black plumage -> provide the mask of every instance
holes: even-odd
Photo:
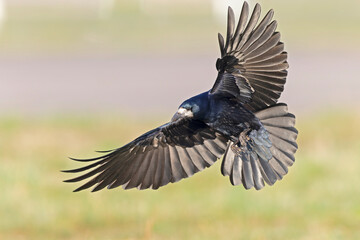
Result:
[[[221,171],[224,176],[229,176],[233,185],[242,185],[247,189],[262,189],[266,184],[271,185],[284,176],[294,161],[294,155],[297,149],[296,139],[295,116],[288,113],[286,104],[277,102],[283,90],[287,75],[287,54],[284,50],[284,45],[280,40],[280,33],[276,32],[277,22],[271,20],[274,14],[271,9],[259,23],[261,9],[258,3],[249,17],[249,5],[245,2],[242,9],[238,24],[236,26],[233,10],[229,7],[226,39],[218,34],[221,56],[216,63],[218,74],[214,85],[210,90],[193,97],[183,102],[170,122],[148,132],[122,147],[108,152],[103,156],[91,159],[72,159],[83,162],[92,162],[88,166],[63,172],[75,173],[89,171],[82,175],[65,182],[76,182],[92,178],[74,191],[78,191],[92,187],[94,192],[106,187],[110,189],[120,186],[127,189],[136,187],[140,189],[156,189],[171,182],[175,182],[188,177],[210,166],[223,156]]]

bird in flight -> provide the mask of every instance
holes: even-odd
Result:
[[[63,171],[73,173],[88,171],[80,176],[64,182],[76,182],[87,179],[87,182],[73,191],[79,191],[93,187],[92,191],[97,191],[106,187],[110,189],[121,186],[125,189],[137,188],[142,189],[157,189],[169,183],[177,182],[209,167],[222,157],[221,172],[224,176],[229,176],[232,185],[242,185],[247,189],[262,189],[266,184],[273,185],[277,180],[281,180],[295,160],[294,155],[297,149],[296,137],[298,133],[295,127],[295,116],[288,112],[286,104],[277,102],[284,88],[288,70],[287,54],[284,50],[284,45],[280,40],[280,33],[276,32],[277,22],[272,19],[274,13],[272,9],[260,20],[261,8],[258,3],[250,15],[248,3],[244,2],[240,17],[236,26],[233,10],[229,7],[228,11],[227,30],[225,40],[220,33],[218,37],[221,55],[216,62],[218,73],[216,80],[212,88],[183,102],[169,122],[142,135],[131,142],[117,149],[104,152],[105,155],[90,159],[72,159],[77,161],[89,163],[85,167]]]

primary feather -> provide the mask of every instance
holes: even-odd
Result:
[[[226,44],[224,45],[222,40],[219,40],[220,44],[221,56],[217,61],[217,67],[219,74],[215,84],[211,91],[214,94],[228,94],[231,88],[233,97],[242,103],[246,103],[245,107],[252,111],[257,111],[275,104],[279,98],[286,80],[288,64],[287,61],[287,53],[283,51],[283,45],[280,41],[280,33],[276,32],[277,25],[276,21],[271,21],[274,14],[273,10],[269,11],[257,26],[260,17],[261,9],[259,4],[256,5],[249,20],[248,4],[244,2],[243,9],[234,35],[234,30],[235,20],[233,11],[229,6],[228,17],[228,23]],[[248,97],[249,92],[243,93],[240,91],[242,86],[238,84],[238,90],[233,89],[236,83],[248,86],[252,89],[250,102]],[[228,86],[229,90],[226,87],[220,88],[217,86]],[[223,38],[220,33],[219,39]],[[234,77],[229,77],[228,73]],[[227,83],[232,82],[233,84]]]

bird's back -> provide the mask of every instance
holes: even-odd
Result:
[[[252,112],[245,108],[243,104],[240,103],[234,99],[225,97],[211,96],[210,94],[210,108],[209,112],[205,121],[209,126],[215,129],[226,136],[230,138],[234,136],[238,137],[241,132],[248,128],[258,129],[260,126],[258,120]]]

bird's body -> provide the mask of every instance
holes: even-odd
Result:
[[[86,174],[66,181],[74,182],[94,177],[75,191],[82,190],[96,185],[93,191],[121,186],[126,189],[136,187],[140,189],[152,188],[156,189],[171,182],[176,182],[208,167],[224,155],[221,170],[223,176],[229,176],[233,185],[241,184],[247,189],[254,187],[261,190],[266,183],[271,185],[284,176],[294,161],[294,154],[297,149],[296,139],[298,131],[294,128],[295,116],[288,113],[286,104],[277,103],[284,86],[287,74],[287,53],[283,51],[284,45],[280,41],[280,34],[276,31],[276,21],[272,21],[273,11],[269,11],[261,22],[257,25],[260,15],[260,7],[258,3],[248,21],[249,9],[245,1],[237,27],[235,28],[234,12],[229,7],[226,42],[219,33],[221,56],[216,63],[218,75],[214,85],[210,90],[195,96],[183,102],[169,123],[165,124],[142,135],[133,141],[98,158],[79,160],[74,160],[94,163],[84,167],[65,172],[79,172],[90,170]]]
[[[226,98],[215,96],[208,91],[195,96],[185,101],[181,106],[197,106],[199,109],[199,113],[195,114],[193,117],[194,120],[198,120],[204,122],[208,126],[227,137],[229,139],[233,139],[239,136],[241,132],[249,128],[258,130],[261,124],[252,112],[248,110],[240,103],[230,98]]]
[[[245,108],[242,104],[235,101],[231,99],[217,99],[217,97],[211,97],[210,103],[212,102],[210,110],[209,117],[205,121],[209,126],[215,129],[222,134],[230,139],[237,138],[239,137],[241,133],[247,129],[259,129],[261,123],[257,119],[253,113]]]

